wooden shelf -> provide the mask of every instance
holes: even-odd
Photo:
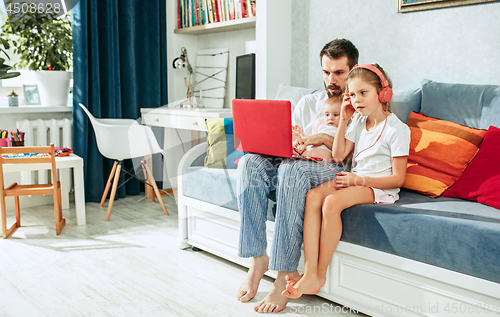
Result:
[[[256,22],[256,17],[247,18],[234,20],[208,24],[191,27],[185,28],[175,29],[173,33],[180,34],[184,34],[197,35],[237,30],[255,28]]]

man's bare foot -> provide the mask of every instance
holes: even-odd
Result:
[[[254,307],[254,310],[260,313],[270,313],[272,312],[277,313],[285,308],[289,300],[290,299],[282,295],[282,293],[286,288],[286,275],[293,279],[298,276],[298,272],[285,272],[279,271],[276,279],[270,292],[259,304]]]
[[[317,276],[303,276],[298,282],[293,285],[292,283],[287,283],[286,290],[281,294],[289,298],[298,298],[304,294],[317,294],[325,283],[327,278],[321,278]]]
[[[242,302],[247,302],[253,298],[256,295],[260,281],[267,270],[268,270],[269,256],[266,254],[260,257],[253,257],[251,266],[247,274],[245,279],[238,290],[237,295],[237,299]]]

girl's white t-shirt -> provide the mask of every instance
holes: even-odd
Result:
[[[353,167],[352,172],[357,175],[364,177],[382,177],[392,175],[392,157],[409,156],[410,136],[410,130],[407,125],[400,121],[396,115],[392,113],[387,117],[387,122],[384,129],[384,122],[381,122],[376,128],[369,131],[366,128],[367,117],[356,114],[353,119],[346,133],[346,139],[355,143],[353,158]],[[399,188],[394,189],[383,190],[389,194],[393,194],[396,198],[399,192]],[[379,140],[375,142],[381,133],[383,129],[383,132]]]

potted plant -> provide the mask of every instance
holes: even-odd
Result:
[[[4,63],[5,59],[4,58],[0,58],[0,88],[2,85],[2,79],[7,79],[16,77],[20,75],[20,73],[18,72],[9,72],[13,67],[8,65]],[[5,39],[0,37],[0,45],[3,47],[0,47],[0,51],[4,53],[7,58],[10,59],[10,58],[6,51],[10,48],[10,44]]]
[[[72,74],[67,71],[71,68],[72,56],[72,33],[71,24],[67,16],[61,17],[54,11],[35,10],[35,12],[19,10],[18,12],[10,12],[2,28],[4,35],[8,35],[14,47],[14,53],[19,55],[20,61],[13,66],[20,68],[26,68],[32,71],[36,71],[35,75],[37,79],[42,106],[66,106],[69,93],[69,85]],[[11,4],[13,0],[6,1],[6,7]],[[19,3],[21,8],[23,3]]]

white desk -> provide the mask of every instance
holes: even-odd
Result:
[[[199,133],[207,131],[205,123],[205,119],[227,118],[232,118],[232,110],[225,108],[173,108],[161,107],[159,108],[141,108],[142,124],[166,128],[191,130],[192,146],[197,145],[199,138]],[[177,166],[183,154],[184,153],[175,153],[169,152],[168,158],[165,158],[164,167],[167,172],[165,178],[168,174],[170,183],[173,188],[177,187]],[[166,136],[164,147],[169,145]],[[165,136],[168,134],[165,131]]]
[[[85,212],[84,178],[83,175],[83,159],[77,155],[71,154],[70,156],[56,157],[56,168],[60,171],[61,191],[61,201],[63,209],[69,209],[69,169],[73,168],[75,199],[76,221],[77,225],[83,225],[86,223]],[[4,164],[4,173],[36,170],[46,169],[50,169],[50,164]]]
[[[183,129],[197,131],[206,131],[205,119],[224,118],[232,118],[232,110],[225,108],[192,108],[188,109],[160,107],[161,108],[141,108],[142,124],[170,128]]]

